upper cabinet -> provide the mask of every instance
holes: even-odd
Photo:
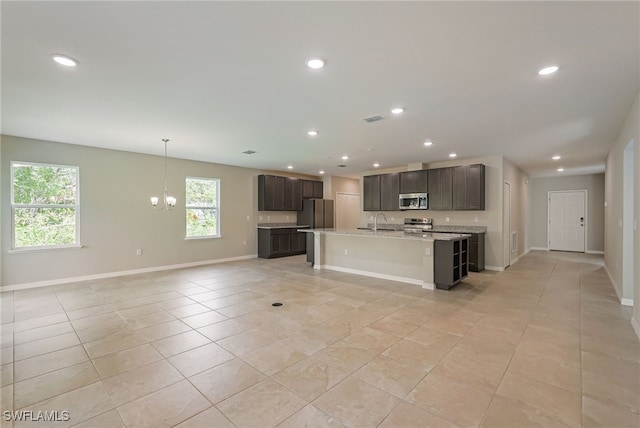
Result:
[[[258,209],[261,211],[272,211],[285,210],[285,188],[286,178],[272,175],[258,175]]]
[[[399,175],[399,186],[400,188],[399,193],[401,194],[414,193],[424,193],[428,192],[428,170],[416,170],[414,171],[401,172]]]
[[[399,210],[398,195],[405,193],[422,193],[427,192],[429,196],[429,210],[485,210],[485,165],[478,164],[463,166],[403,172],[399,173],[363,176],[363,201],[364,211],[392,211]]]
[[[479,164],[472,165],[453,167],[453,210],[485,210],[485,165]]]
[[[398,198],[400,178],[398,173],[387,174],[368,176],[363,176],[364,204],[363,211],[390,211],[399,210]]]
[[[323,181],[306,180],[302,180],[302,199],[323,199]]]
[[[380,211],[380,191],[381,175],[375,175],[371,176],[363,176],[363,190],[364,194],[363,209],[365,211]]]
[[[302,211],[302,198],[322,198],[323,190],[323,183],[320,181],[307,180],[289,177],[285,177],[270,175],[258,175],[258,211]],[[305,195],[305,188],[307,192]]]
[[[395,173],[391,174],[385,174],[381,176],[380,207],[380,211],[390,211],[399,210],[399,173]]]
[[[431,210],[453,210],[453,200],[452,196],[453,186],[453,168],[428,169],[428,180],[429,208]]]
[[[302,198],[303,180],[295,178],[286,178],[285,185],[285,199],[284,210],[289,211],[302,211]]]

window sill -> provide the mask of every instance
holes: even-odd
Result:
[[[217,235],[215,236],[211,236],[193,237],[185,237],[185,240],[189,241],[190,240],[198,240],[215,239],[219,239],[223,237],[221,235]]]
[[[59,251],[64,250],[79,250],[85,247],[82,245],[74,245],[72,246],[66,246],[48,247],[44,247],[38,248],[40,247],[29,248],[11,249],[7,252],[10,254],[25,254],[37,252]]]

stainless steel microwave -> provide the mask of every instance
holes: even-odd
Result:
[[[408,194],[399,194],[399,210],[428,210],[428,193],[412,193]]]

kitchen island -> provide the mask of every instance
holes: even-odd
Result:
[[[433,233],[407,234],[402,231],[378,231],[351,229],[301,229],[300,232],[314,233],[314,255],[313,268],[318,269],[327,269],[385,279],[418,285],[426,289],[434,289],[434,241],[439,240],[448,241],[466,239],[469,235],[453,233]]]

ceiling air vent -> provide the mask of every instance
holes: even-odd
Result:
[[[256,151],[251,150],[247,150],[242,152],[244,154],[250,155],[256,153]]]
[[[344,164],[340,164],[338,165],[337,166],[337,167],[342,168],[344,168],[348,166]]]
[[[376,122],[384,119],[384,117],[380,115],[375,115],[373,116],[367,117],[363,119],[365,122],[370,123]]]

